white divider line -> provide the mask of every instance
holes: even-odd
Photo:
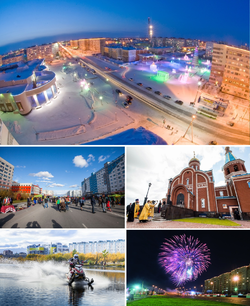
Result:
[[[88,227],[86,225],[82,223],[83,227],[86,228]]]

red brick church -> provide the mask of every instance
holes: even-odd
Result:
[[[229,147],[225,147],[225,163],[222,169],[224,173],[225,181],[225,185],[218,187],[214,187],[213,170],[204,171],[200,169],[200,161],[195,157],[190,160],[188,167],[183,169],[180,174],[169,180],[168,195],[168,204],[189,209],[195,212],[195,216],[203,215],[210,217],[222,215],[230,216],[234,219],[237,215],[241,219],[250,219],[250,175],[247,171],[243,160],[235,157]]]

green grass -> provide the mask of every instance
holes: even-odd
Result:
[[[184,306],[182,305],[189,306],[235,306],[235,304],[220,302],[197,299],[189,298],[173,297],[175,298],[169,297],[165,297],[151,296],[153,297],[144,298],[140,300],[136,301],[127,301],[127,305],[136,306]]]
[[[206,224],[218,225],[225,226],[241,226],[241,225],[233,221],[229,220],[222,220],[215,218],[207,218],[197,217],[195,218],[190,218],[176,219],[172,221],[176,221],[187,222],[193,223]]]

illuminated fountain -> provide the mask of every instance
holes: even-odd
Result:
[[[157,72],[158,68],[157,70],[157,65],[153,62],[150,66],[150,70],[153,72]]]
[[[189,73],[187,72],[183,73],[185,74],[180,74],[179,78],[178,79],[179,81],[183,83],[187,83],[187,82],[189,79]]]
[[[189,60],[188,56],[185,54],[184,59],[185,61]]]

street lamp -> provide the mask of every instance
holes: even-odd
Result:
[[[98,98],[101,100],[104,98],[101,96]]]
[[[196,116],[197,115],[192,115],[192,119],[189,126],[188,127],[184,135],[183,136],[184,139],[186,135],[190,127],[191,127],[192,141],[193,144],[193,121],[195,120]]]
[[[235,288],[235,292],[236,290],[238,295],[238,286],[239,276],[237,275],[233,277],[233,279],[236,283],[237,281],[237,287]]]
[[[198,81],[198,88],[196,94],[196,95],[194,102],[195,105],[197,98],[200,87],[202,83],[200,82],[202,81]]]
[[[143,206],[146,204],[149,191],[150,187],[151,187],[152,183],[149,183],[148,191],[147,192],[146,196],[144,200]]]

